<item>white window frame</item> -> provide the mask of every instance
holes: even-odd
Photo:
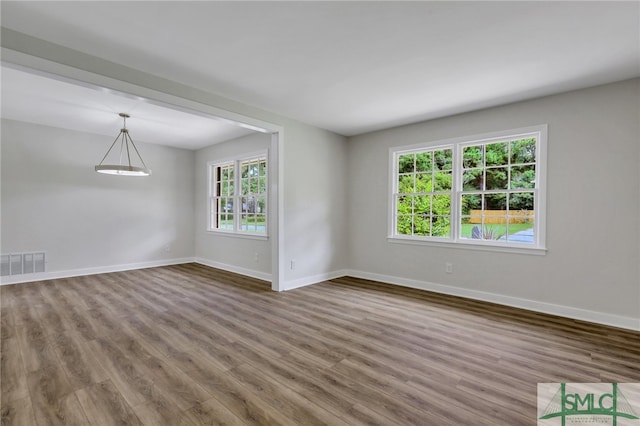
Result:
[[[468,249],[535,254],[546,254],[546,199],[547,131],[547,124],[533,126],[449,139],[390,148],[389,157],[388,241],[394,243],[402,243]],[[462,238],[460,234],[461,207],[460,203],[462,192],[462,153],[463,147],[471,145],[497,143],[534,136],[537,142],[536,151],[536,169],[535,184],[533,189],[534,195],[535,216],[534,227],[534,244],[494,240],[489,240]],[[442,149],[453,148],[453,170],[451,196],[451,236],[447,238],[396,234],[396,210],[395,200],[398,189],[398,157],[403,154]]]
[[[397,211],[396,203],[399,193],[398,183],[399,172],[397,169],[399,157],[406,155],[448,150],[452,153],[451,161],[453,167],[449,170],[443,170],[442,172],[451,176],[452,180],[452,186],[449,190],[437,189],[432,186],[432,190],[423,192],[413,192],[409,194],[416,197],[425,196],[429,197],[441,195],[448,195],[451,199],[453,196],[453,186],[455,170],[453,169],[454,157],[454,150],[452,145],[438,145],[434,146],[422,146],[418,148],[413,147],[396,151],[393,160],[393,181],[392,198],[391,202],[394,215],[391,225],[391,235],[401,237],[399,238],[424,239],[438,241],[446,241],[451,238],[430,236],[408,235],[396,234],[397,229],[397,217],[395,214]],[[419,180],[417,175],[424,175],[424,172],[414,171],[414,182],[417,186]],[[429,216],[433,216],[433,206],[430,207]],[[437,171],[433,169],[429,173],[433,174]],[[411,216],[415,218],[416,214],[412,212]],[[430,181],[435,185],[436,179]],[[448,220],[452,219],[451,213]]]
[[[249,153],[214,161],[207,162],[207,231],[213,233],[224,235],[260,239],[268,239],[269,233],[269,159],[268,150]],[[265,192],[259,196],[264,197],[265,206],[264,221],[265,232],[261,232],[241,229],[242,211],[242,204],[241,200],[243,196],[240,191],[241,187],[241,165],[247,161],[262,160],[263,158],[266,162],[267,171],[265,177]],[[217,213],[216,206],[216,201],[218,196],[215,184],[215,170],[220,166],[232,165],[234,170],[233,183],[234,193],[229,197],[233,199],[233,229],[226,229],[215,227],[213,217]]]

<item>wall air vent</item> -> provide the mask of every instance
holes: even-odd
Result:
[[[29,253],[13,253],[0,255],[0,276],[7,276],[25,274],[43,272],[45,272],[46,266],[46,259],[45,252],[31,252]]]

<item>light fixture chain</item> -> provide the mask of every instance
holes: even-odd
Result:
[[[138,150],[135,144],[131,138],[129,138],[133,147],[141,162],[144,168],[148,168],[147,167]]]
[[[128,162],[129,167],[131,167],[131,162],[129,146],[129,142],[133,143],[127,131],[124,134],[124,138],[126,142],[126,150],[127,154]]]
[[[124,150],[126,140],[123,132],[122,131],[120,135],[121,137],[120,153],[119,160],[119,165],[122,165],[122,161]]]
[[[103,165],[102,164],[109,154],[115,145],[118,140],[120,136],[120,134],[118,134],[114,140],[112,144],[99,164],[99,165]]]

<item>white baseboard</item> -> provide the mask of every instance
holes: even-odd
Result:
[[[155,261],[141,262],[128,264],[105,266],[59,271],[52,271],[48,272],[24,274],[9,276],[4,276],[0,278],[0,285],[6,285],[47,280],[97,274],[123,271],[179,264],[193,262],[194,258],[175,258]]]
[[[200,264],[227,271],[235,273],[270,282],[272,281],[272,275],[269,273],[267,273],[237,266],[214,261],[203,258],[196,257],[193,261]]]
[[[272,275],[269,273],[262,272],[223,263],[203,258],[195,257],[194,262],[207,266],[235,273],[270,282],[272,282]],[[305,277],[294,280],[285,281],[282,291],[292,290],[298,288],[318,283],[347,275],[347,271],[343,270]]]
[[[345,276],[350,276],[413,288],[489,302],[580,320],[632,330],[640,332],[640,318],[628,317],[526,299],[446,285],[379,274],[355,270],[340,270],[286,281],[282,290],[290,290]],[[163,260],[61,271],[57,271],[0,277],[0,285],[5,285],[97,274],[148,268],[194,262],[208,266],[271,282],[271,274],[200,258],[178,258]]]
[[[333,279],[342,277],[348,275],[348,271],[344,270],[340,270],[331,272],[309,276],[293,280],[285,281],[283,288],[284,291],[292,290],[298,288],[319,283],[325,281]]]
[[[577,308],[509,296],[445,285],[397,277],[354,270],[347,270],[345,275],[408,287],[477,300],[490,302],[513,307],[579,320],[617,327],[636,331],[640,331],[640,318],[628,317]]]
[[[79,276],[123,271],[187,263],[193,262],[212,267],[271,282],[271,274],[217,262],[202,258],[189,258],[181,258],[117,265],[95,267],[61,271],[54,271],[39,273],[24,274],[0,277],[0,285],[7,285],[46,280]]]

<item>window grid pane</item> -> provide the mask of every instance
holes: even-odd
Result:
[[[425,237],[449,238],[451,234],[450,226],[451,216],[451,196],[453,173],[453,148],[439,148],[398,155],[396,165],[397,174],[396,183],[396,192],[394,196],[395,234]]]
[[[266,233],[267,229],[266,209],[267,173],[267,163],[266,158],[257,158],[241,162],[241,203],[240,230],[244,232],[261,233]]]
[[[233,163],[217,165],[212,167],[212,191],[210,203],[210,229],[223,229],[227,228],[227,218],[225,206],[226,204],[226,197],[233,193]]]
[[[215,165],[211,165],[211,197],[209,205],[210,213],[210,229],[215,229],[235,232],[239,231],[244,232],[266,234],[267,212],[266,208],[267,196],[267,156]],[[237,222],[233,220],[237,218]]]
[[[522,191],[522,189],[534,189],[536,184],[535,167],[536,137],[481,144],[475,144],[463,147],[462,182],[462,189],[459,196],[460,211],[460,238],[493,241],[512,242],[534,244],[536,240],[534,233],[535,218],[534,214],[535,191]]]

